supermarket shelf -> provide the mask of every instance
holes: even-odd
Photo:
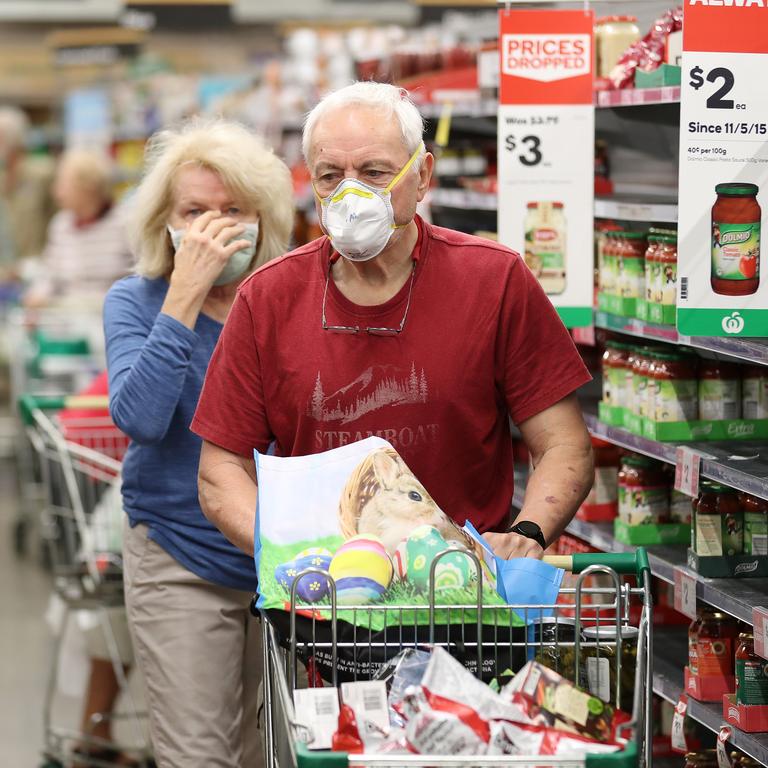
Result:
[[[606,108],[660,104],[669,104],[680,103],[680,86],[665,86],[656,88],[641,88],[604,91],[597,92],[595,102],[597,107]]]
[[[498,110],[498,101],[495,99],[484,99],[479,98],[457,101],[451,104],[451,114],[452,118],[459,117],[496,117]],[[442,116],[446,101],[443,103],[427,103],[419,106],[422,116],[428,119],[435,119]]]
[[[705,579],[691,572],[696,578],[696,592],[698,600],[714,606],[747,623],[752,624],[752,610],[754,606],[765,603],[768,592],[768,579]],[[612,523],[591,523],[575,518],[566,529],[568,533],[585,541],[595,548],[608,552],[633,552],[636,547],[617,541],[614,537]],[[652,574],[670,583],[674,583],[674,572],[677,567],[686,566],[686,547],[682,545],[661,545],[647,547]]]
[[[596,218],[618,219],[628,221],[671,223],[676,223],[678,218],[678,204],[662,198],[643,201],[628,199],[619,197],[599,198],[595,200],[594,214]]]
[[[677,703],[683,690],[683,666],[687,657],[687,633],[683,631],[662,630],[658,629],[654,632],[653,679],[653,691],[673,704]],[[742,751],[764,764],[768,765],[768,733],[750,734],[734,728],[730,743],[733,747]],[[689,696],[687,712],[689,716],[717,734],[724,723],[721,704],[699,702]]]
[[[701,475],[747,493],[768,499],[768,443],[761,441],[728,441],[715,443],[703,442],[694,442],[686,444],[704,455],[701,465]],[[590,430],[594,436],[623,447],[671,464],[675,464],[676,454],[676,445],[671,443],[661,443],[635,435],[622,428],[609,426],[603,423],[592,413],[586,413],[585,419]]]
[[[709,351],[746,361],[768,365],[768,341],[757,339],[746,339],[722,337],[687,337],[679,335],[675,327],[648,323],[638,319],[619,316],[596,310],[595,317],[595,325],[606,330],[618,332],[653,341],[662,341],[672,343],[681,343],[695,348]]]
[[[429,194],[429,201],[433,206],[442,207],[493,211],[497,210],[497,194],[476,192],[464,189],[432,188]]]

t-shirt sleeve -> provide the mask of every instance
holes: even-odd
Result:
[[[573,341],[539,283],[521,259],[517,255],[509,273],[501,309],[497,358],[505,398],[513,421],[518,424],[552,406],[590,380],[590,375]]]
[[[210,362],[199,402],[190,429],[202,438],[231,452],[248,457],[252,456],[253,450],[266,451],[272,439],[272,431],[269,425],[264,400],[260,361],[254,331],[254,325],[250,306],[242,293],[238,293]]]

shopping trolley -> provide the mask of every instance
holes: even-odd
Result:
[[[114,764],[87,755],[89,750],[102,752],[106,749],[130,754],[143,766],[150,766],[150,752],[145,713],[139,711],[128,684],[121,657],[121,650],[110,619],[110,611],[123,607],[121,536],[123,519],[120,492],[121,461],[129,440],[120,432],[107,415],[91,415],[107,407],[104,396],[62,397],[24,395],[19,402],[21,417],[37,458],[46,497],[40,513],[40,535],[49,559],[53,577],[54,592],[62,606],[62,620],[55,634],[43,714],[46,766],[69,766],[75,761],[106,767]],[[138,746],[116,744],[98,739],[91,733],[58,727],[53,724],[53,706],[56,695],[60,653],[67,628],[75,612],[87,609],[97,616],[104,643],[127,707],[125,714],[100,714],[91,719],[91,729],[105,718],[130,719]],[[69,418],[61,412],[66,407]]]
[[[28,310],[17,306],[9,312],[5,328],[7,352],[10,366],[10,402],[17,403],[23,395],[65,395],[81,390],[104,366],[104,360],[100,313],[86,307],[63,309]],[[41,487],[35,465],[35,456],[27,441],[15,439],[15,457],[18,468],[20,503],[14,531],[15,547],[18,554],[25,554],[41,496],[45,495],[45,489]],[[16,423],[15,428],[18,433],[22,425]]]
[[[476,604],[455,606],[441,605],[434,588],[435,566],[444,553],[434,559],[430,579],[427,644],[419,644],[419,632],[403,626],[403,621],[425,606],[337,606],[335,585],[328,573],[310,568],[297,575],[292,585],[287,634],[279,629],[285,623],[276,614],[262,615],[264,643],[265,730],[268,768],[326,768],[348,766],[372,766],[394,768],[405,766],[475,766],[479,765],[556,766],[560,768],[650,768],[652,736],[651,699],[652,608],[650,574],[646,551],[640,547],[635,554],[582,554],[546,558],[550,563],[579,574],[574,587],[560,590],[573,596],[573,605],[482,605],[482,587],[478,584]],[[330,655],[331,684],[338,685],[337,662],[340,658],[380,659],[394,656],[404,647],[442,646],[450,650],[472,646],[476,657],[474,668],[476,675],[489,668],[498,675],[510,660],[539,659],[551,667],[551,642],[530,632],[530,626],[545,611],[556,618],[571,610],[575,639],[565,642],[555,640],[555,648],[564,652],[571,650],[573,663],[557,670],[564,678],[585,682],[581,652],[588,648],[599,661],[591,669],[598,675],[587,682],[601,691],[601,674],[609,674],[611,703],[618,704],[628,695],[632,705],[630,721],[619,727],[616,739],[623,745],[620,752],[579,756],[477,756],[349,754],[308,750],[306,744],[312,740],[307,724],[296,720],[292,691],[301,685],[298,664],[319,654]],[[381,613],[393,627],[390,635],[367,636],[364,642],[341,640],[338,619],[345,617],[356,619]],[[640,607],[634,680],[622,682],[623,634],[618,628],[627,626],[633,604]],[[302,604],[297,601],[296,588],[302,577],[313,573],[330,583],[329,603]],[[581,629],[587,626],[614,626],[613,642],[581,640]],[[611,586],[588,586],[589,578],[600,573],[609,579]],[[522,632],[513,631],[513,613],[526,624]],[[330,613],[331,622],[316,620],[321,609]],[[480,565],[473,553],[468,555],[480,574]],[[601,648],[609,665],[600,664]],[[635,586],[620,576],[634,576]],[[301,615],[305,611],[311,612],[311,620]]]

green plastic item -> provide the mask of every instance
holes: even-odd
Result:
[[[631,545],[685,544],[690,541],[690,525],[681,523],[649,524],[631,526],[617,518],[614,522],[614,534],[616,539],[623,543]]]
[[[38,352],[38,356],[57,355],[68,355],[77,356],[90,354],[90,348],[87,338],[83,338],[65,339],[47,336],[43,333],[39,332],[36,337]]]
[[[35,422],[32,414],[34,410],[41,410],[46,411],[61,410],[65,407],[66,401],[66,396],[34,395],[25,394],[21,396],[18,402],[18,406],[21,418],[23,422],[26,426],[30,426]]]
[[[579,553],[572,555],[572,573],[578,573],[593,565],[609,566],[619,574],[628,575],[635,575],[642,579],[644,572],[650,572],[650,568],[647,553],[644,547],[638,547],[634,553]]]

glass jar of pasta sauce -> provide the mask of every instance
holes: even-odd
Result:
[[[644,260],[646,247],[646,237],[644,233],[633,231],[626,231],[621,234],[621,245],[617,256],[618,268],[617,282],[619,295],[623,298],[642,298],[645,294]]]
[[[630,344],[607,339],[602,360],[602,402],[615,407],[628,407],[630,403],[630,394],[627,390],[627,371],[629,363]]]
[[[622,458],[618,476],[618,505],[619,519],[631,526],[666,522],[669,514],[669,495],[667,481],[662,468],[657,461],[638,455],[630,455]]]
[[[738,365],[717,360],[702,360],[699,366],[699,418],[703,420],[725,420],[741,418],[742,397],[741,392],[741,373]]]
[[[645,299],[649,302],[657,302],[655,289],[658,272],[657,259],[657,255],[659,251],[659,236],[652,231],[647,235],[647,246],[644,259],[645,291]]]
[[[658,266],[655,279],[654,300],[663,306],[676,306],[677,260],[677,237],[673,235],[660,235],[659,240],[656,262]]]
[[[768,419],[768,367],[760,365],[743,365],[742,370],[742,417],[746,419]]]
[[[761,218],[761,208],[757,200],[759,186],[749,183],[725,183],[716,185],[717,198],[712,211],[711,285],[714,292],[721,295],[734,296],[755,294],[759,285]]]
[[[694,549],[699,556],[730,556],[742,553],[744,540],[744,514],[738,494],[734,489],[709,481],[702,481],[695,509],[695,536]]]
[[[637,350],[632,358],[632,409],[635,414],[642,417],[648,416],[648,394],[649,372],[651,364],[652,356],[656,351],[656,348],[649,346],[642,346]]]
[[[730,676],[734,674],[734,653],[739,630],[737,620],[727,614],[717,610],[713,610],[702,613],[702,619],[697,631],[697,674],[702,677],[717,677]]]
[[[743,554],[757,556],[768,556],[768,501],[742,492],[740,499],[744,517],[744,533]]]
[[[649,369],[649,385],[654,391],[653,400],[654,408],[653,413],[649,413],[648,417],[658,422],[673,422],[692,421],[698,419],[698,387],[696,361],[694,356],[671,351],[659,351],[654,356]]]
[[[747,705],[768,705],[768,662],[756,654],[754,648],[754,639],[752,633],[741,633],[739,637],[739,644],[735,654],[736,694],[736,702]]]

